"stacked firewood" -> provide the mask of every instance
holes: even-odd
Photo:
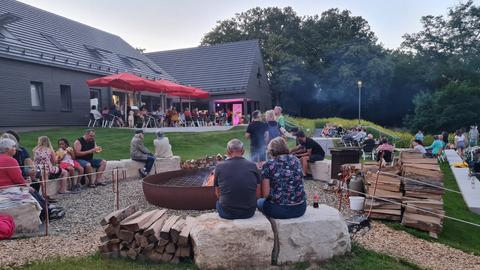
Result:
[[[102,244],[99,247],[100,253],[106,257],[116,258],[120,257],[129,258],[133,260],[148,260],[156,263],[163,262],[178,263],[180,259],[190,257],[192,253],[191,243],[189,237],[191,229],[194,223],[194,218],[190,217],[182,218],[175,215],[167,216],[167,210],[163,209],[158,209],[145,212],[138,210],[136,204],[113,212],[102,219],[100,223],[104,228],[106,235],[101,237]]]
[[[218,163],[226,159],[227,158],[226,156],[221,154],[217,154],[216,156],[206,156],[203,158],[195,160],[194,159],[190,160],[183,161],[181,164],[181,168],[184,169],[196,169],[209,168],[214,166]]]
[[[384,172],[376,173],[369,171],[365,172],[366,193],[368,194],[365,203],[365,210],[370,212],[370,217],[376,219],[380,219],[396,221],[401,221],[401,204],[402,199],[401,184],[401,178],[393,174]]]
[[[443,217],[444,216],[442,195],[444,194],[443,183],[443,175],[437,162],[436,159],[423,158],[420,153],[408,152],[402,152],[401,157],[404,191],[403,204],[406,205],[402,220],[403,225],[430,232],[434,235],[440,233],[442,229]]]

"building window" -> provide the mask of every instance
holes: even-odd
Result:
[[[105,53],[109,52],[108,51],[97,48],[87,45],[85,45],[85,47],[90,54],[95,58],[98,60],[99,60],[104,63],[111,63],[111,61],[103,54]]]
[[[72,110],[72,104],[71,91],[71,87],[68,85],[61,85],[60,87],[61,107],[61,111],[64,112],[71,112]]]
[[[31,96],[31,101],[32,109],[35,110],[44,110],[44,98],[43,87],[43,83],[39,82],[31,82],[30,86]]]
[[[71,52],[58,41],[53,37],[49,35],[42,33],[40,34],[46,39],[53,45],[60,50],[66,52]]]

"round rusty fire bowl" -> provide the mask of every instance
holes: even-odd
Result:
[[[204,210],[215,209],[216,200],[217,200],[213,186],[174,186],[164,184],[173,178],[184,177],[198,173],[198,170],[179,170],[156,174],[145,177],[142,181],[143,192],[148,202],[159,207],[180,210]]]

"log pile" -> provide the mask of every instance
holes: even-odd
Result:
[[[444,216],[442,195],[444,194],[443,183],[443,175],[435,159],[423,158],[420,153],[402,152],[401,159],[404,191],[403,204],[406,205],[403,215],[402,224],[406,226],[415,228],[435,234],[440,233],[442,229],[443,217]]]
[[[370,217],[376,219],[381,219],[395,221],[401,221],[401,206],[400,204],[402,200],[401,185],[401,178],[389,173],[379,172],[377,182],[377,173],[373,173],[370,171],[365,174],[367,196],[365,203],[365,210],[370,212]]]
[[[135,260],[150,261],[155,263],[164,262],[177,263],[183,258],[191,257],[192,249],[190,239],[190,231],[194,223],[194,218],[190,217],[182,218],[175,215],[168,216],[167,210],[162,209],[158,209],[145,212],[138,210],[138,206],[132,205],[120,210],[113,212],[102,219],[100,223],[104,227],[105,235],[100,238],[102,243],[98,248],[103,257],[116,258],[121,257]]]
[[[217,154],[216,156],[206,156],[203,158],[195,160],[194,159],[190,160],[183,161],[181,164],[181,168],[184,169],[197,169],[208,168],[216,166],[216,164],[226,159],[227,158],[226,156],[221,154]]]

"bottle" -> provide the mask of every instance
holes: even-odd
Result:
[[[313,197],[313,206],[314,208],[318,208],[319,206],[319,197],[318,193],[315,193]]]

